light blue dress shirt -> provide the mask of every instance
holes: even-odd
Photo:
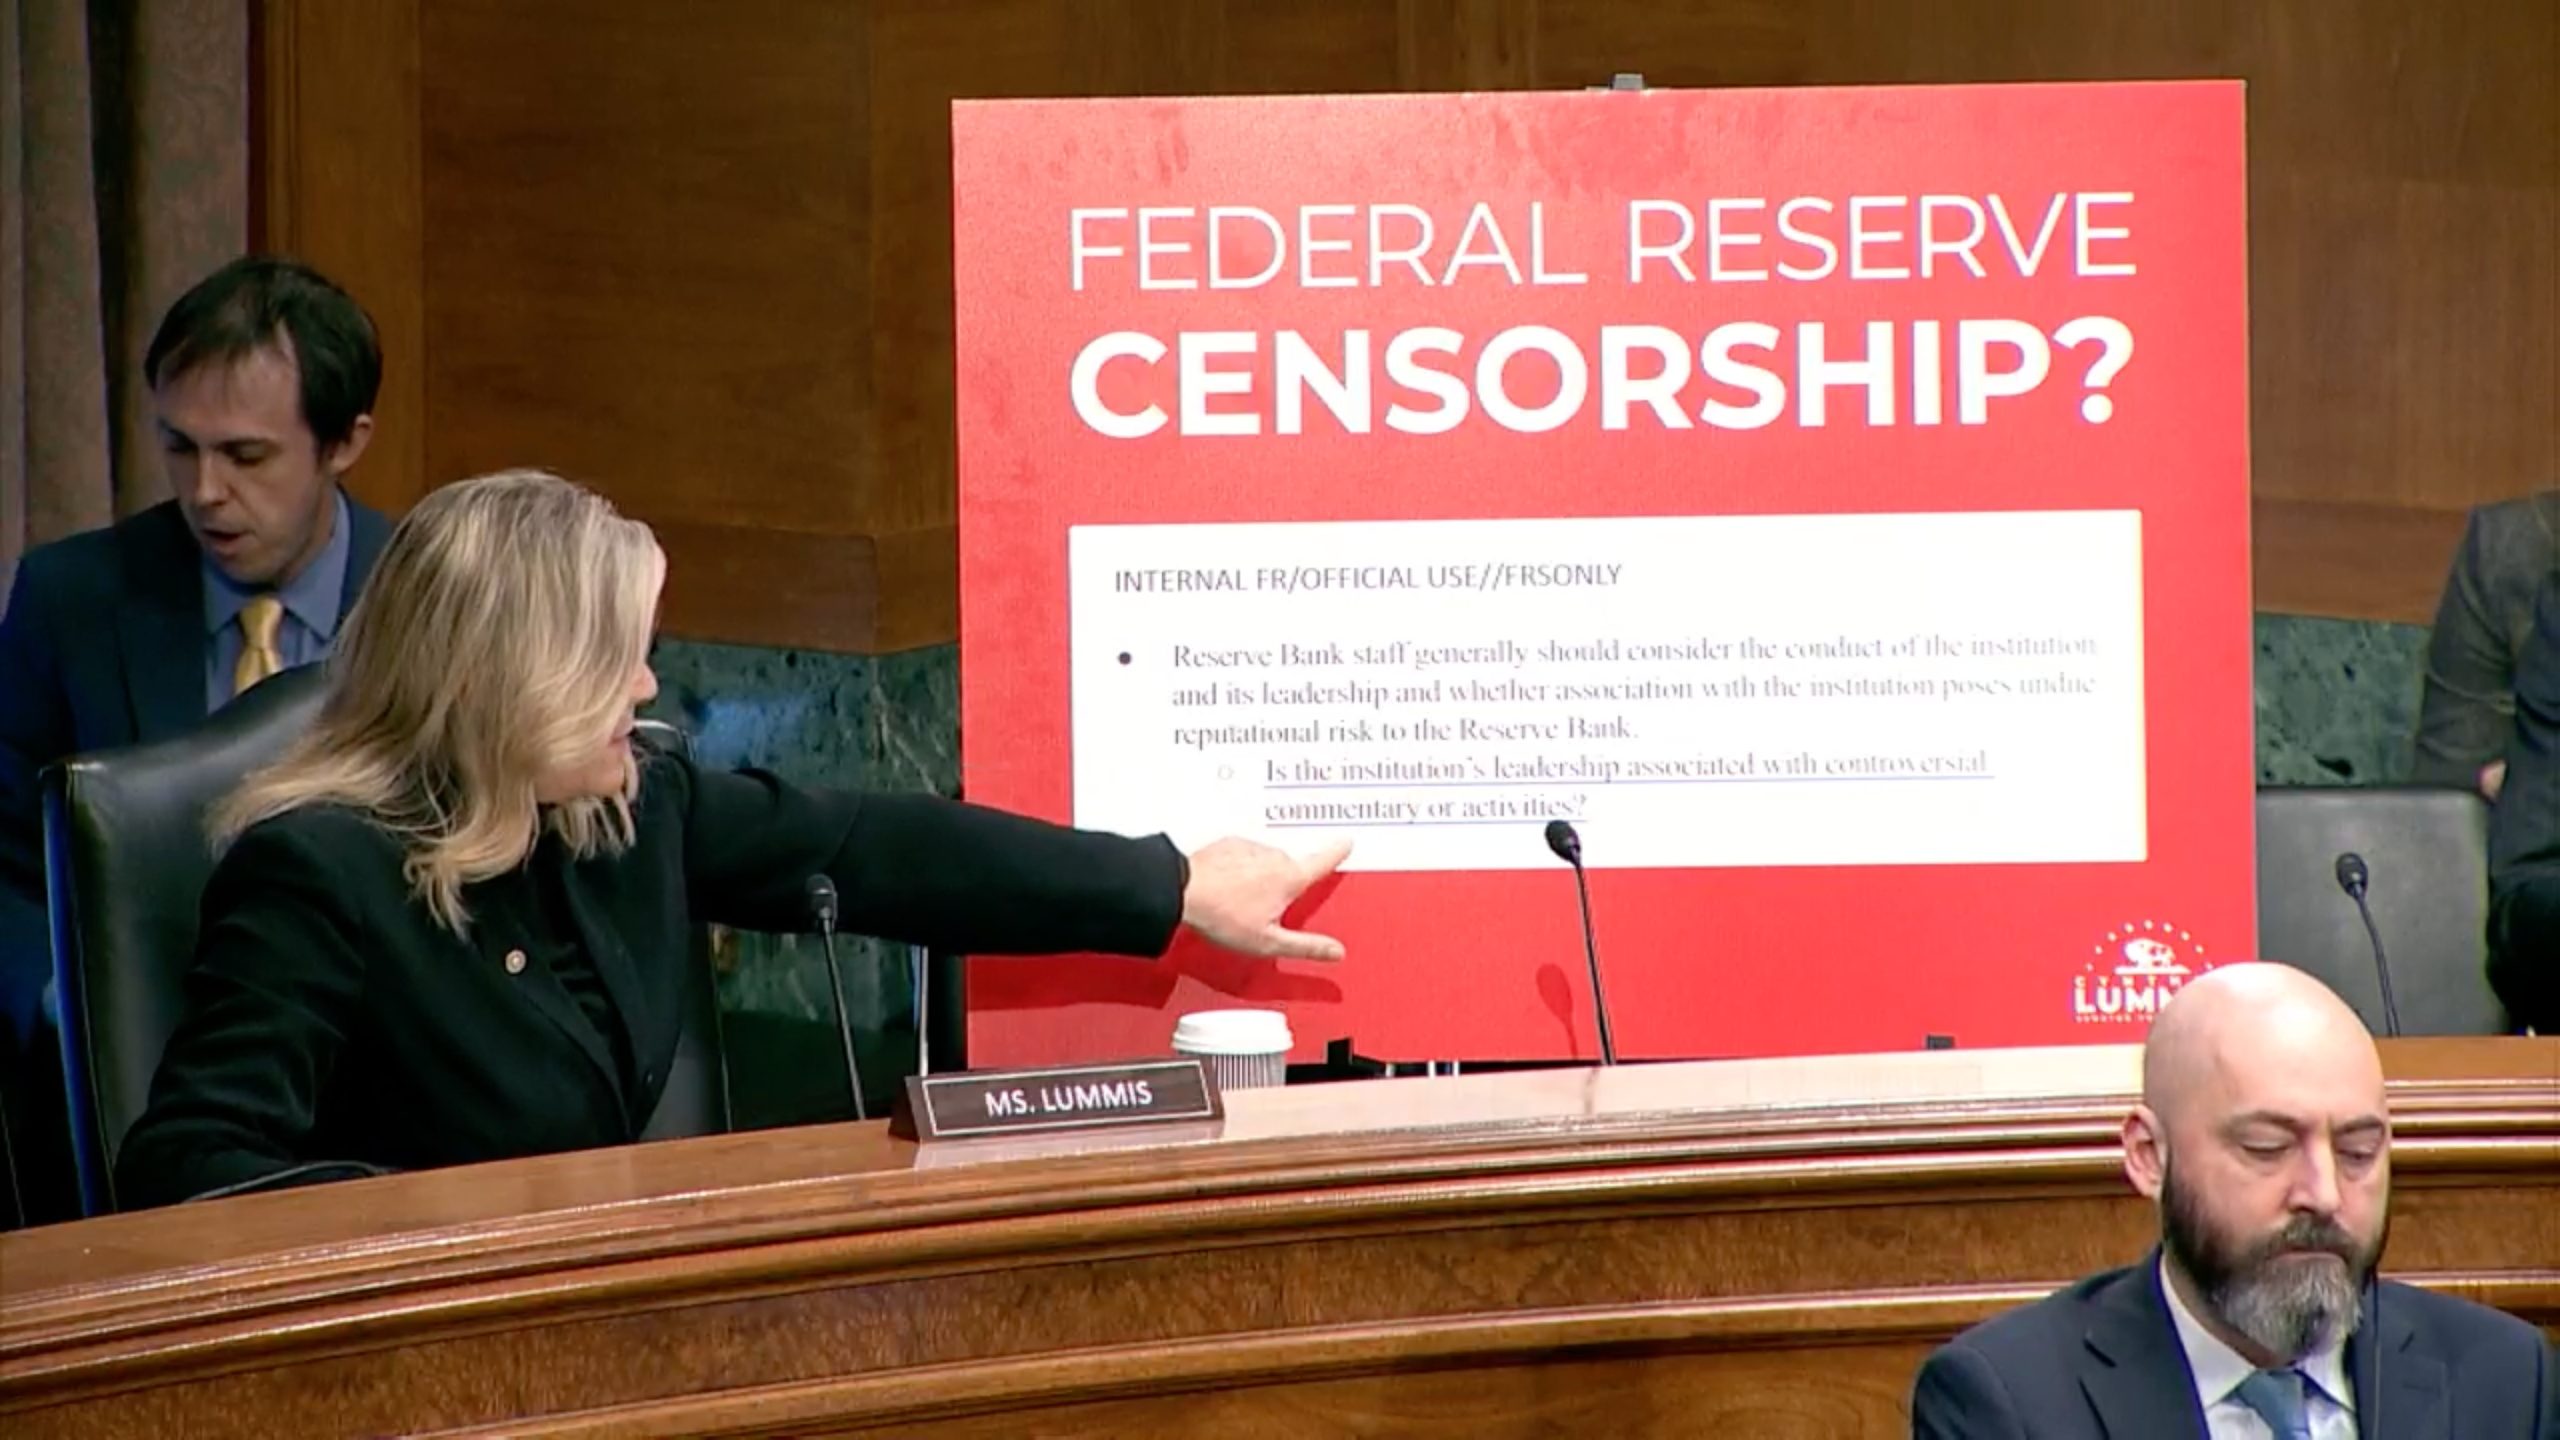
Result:
[[[309,565],[276,591],[284,606],[276,644],[284,667],[290,668],[324,659],[333,641],[346,588],[351,520],[344,492],[337,494],[331,538]],[[209,714],[233,698],[233,674],[246,640],[235,619],[257,590],[235,584],[208,559],[200,559],[206,644],[206,709]]]

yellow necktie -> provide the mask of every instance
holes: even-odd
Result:
[[[263,593],[250,598],[238,613],[237,619],[244,641],[233,675],[235,697],[284,668],[277,642],[283,608],[280,598],[272,593]]]

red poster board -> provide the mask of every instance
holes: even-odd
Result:
[[[1596,1052],[1571,877],[1539,838],[1552,815],[1580,824],[1619,1051],[1642,1057],[1732,1055],[2122,1040],[2185,978],[2254,946],[2242,91],[2235,82],[1874,89],[959,103],[954,113],[963,778],[971,800],[1197,844],[1232,829],[1295,845],[1354,835],[1353,865],[1302,920],[1348,942],[1342,966],[1244,961],[1187,940],[1165,959],[975,960],[967,990],[972,1061],[1009,1064],[1162,1052],[1178,1012],[1237,1003],[1289,1009],[1302,1056],[1341,1036],[1383,1059],[1591,1057]]]

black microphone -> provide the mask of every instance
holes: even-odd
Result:
[[[1604,1066],[1617,1063],[1596,948],[1591,909],[1578,834],[1574,826],[1564,819],[1554,819],[1546,825],[1544,835],[1547,846],[1555,855],[1572,866],[1576,882],[1589,973],[1594,1000],[1599,1042]]]
[[[2387,1035],[2397,1037],[2401,1032],[2384,944],[2367,902],[2369,873],[2366,861],[2355,852],[2344,852],[2335,857],[2335,874],[2338,885],[2356,904],[2370,943],[2384,1010]]]
[[[825,962],[829,971],[836,1023],[843,1052],[843,1061],[856,1119],[860,1121],[868,1119],[859,1078],[857,1061],[833,938],[837,915],[837,893],[831,878],[823,874],[813,874],[804,882],[804,890],[812,917],[821,937]]]

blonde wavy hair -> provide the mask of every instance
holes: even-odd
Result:
[[[521,865],[547,825],[581,857],[623,850],[631,841],[636,772],[621,795],[542,805],[535,798],[538,777],[589,756],[629,712],[632,677],[647,657],[664,560],[648,527],[620,516],[603,497],[547,472],[513,469],[433,490],[395,529],[337,640],[317,721],[278,762],[249,776],[211,817],[217,845],[263,820],[309,806],[342,805],[399,836],[406,848],[405,877],[418,899],[452,932],[467,931],[463,887]]]

